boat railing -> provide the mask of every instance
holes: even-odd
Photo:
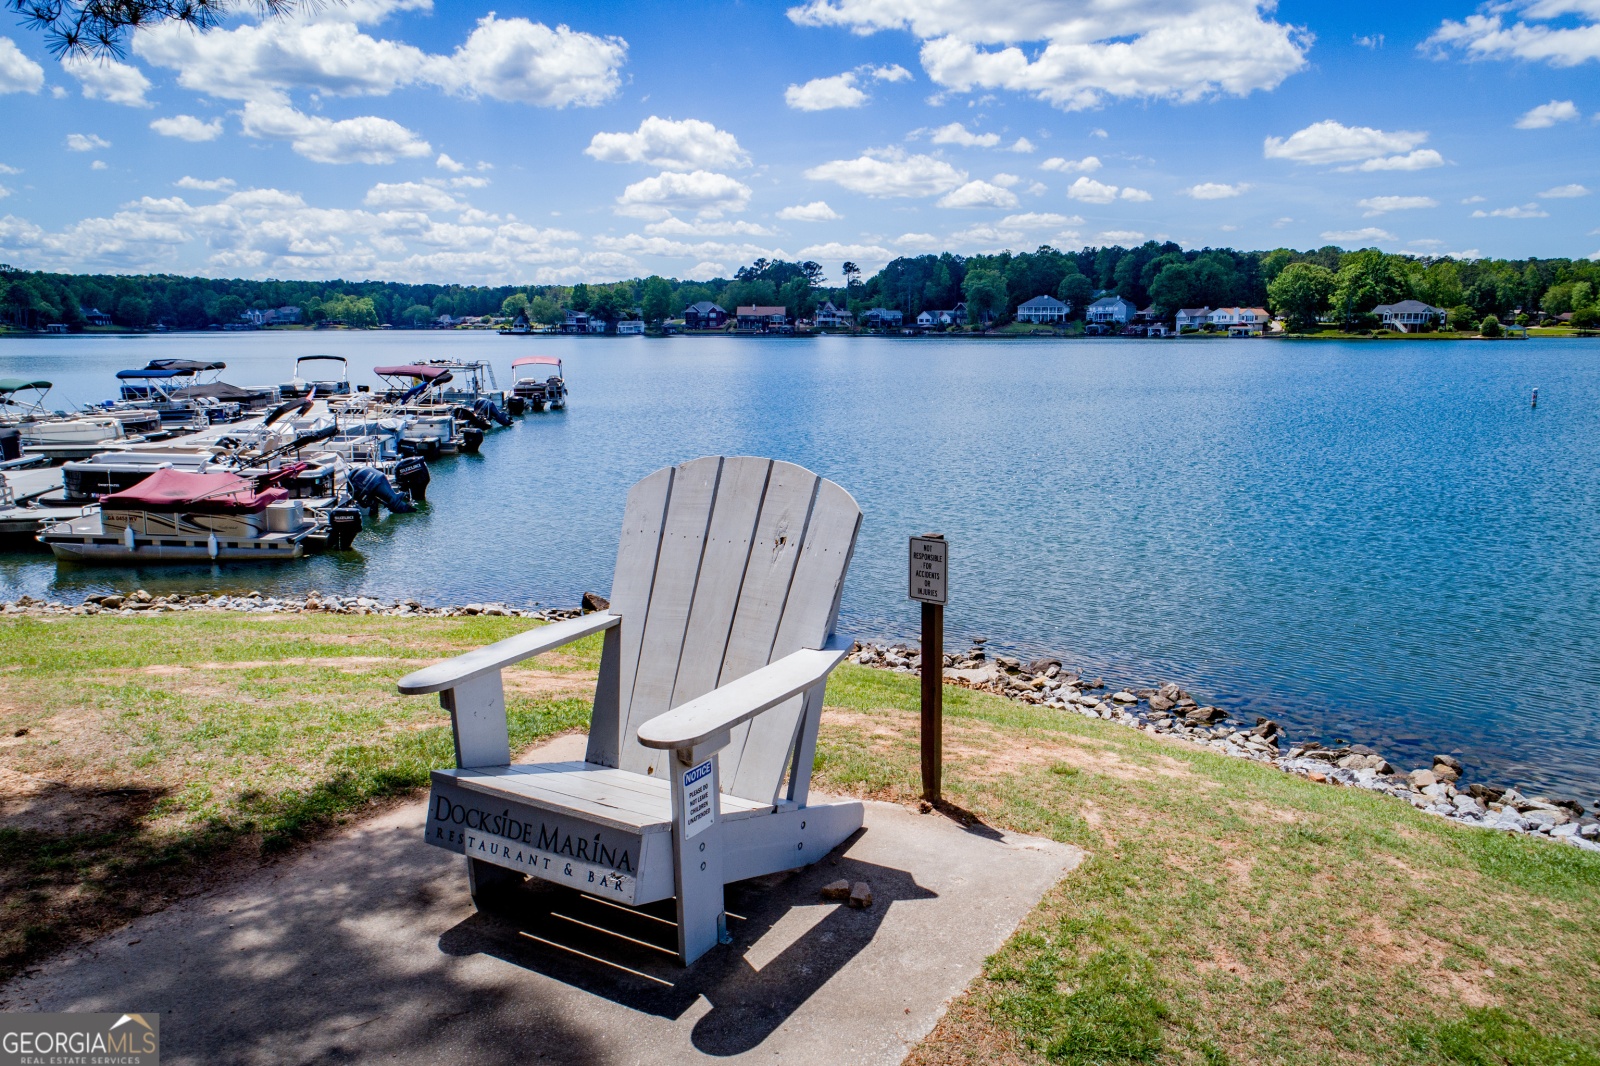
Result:
[[[16,506],[16,502],[14,492],[4,474],[0,472],[0,507],[9,508]]]

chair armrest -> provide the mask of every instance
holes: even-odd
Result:
[[[398,682],[399,693],[407,695],[427,694],[453,688],[465,682],[619,624],[622,617],[608,611],[603,611],[538,627],[409,674]]]
[[[849,652],[851,644],[834,639],[822,650],[800,650],[643,723],[637,730],[638,739],[643,746],[660,749],[687,749],[715,737],[825,680],[829,674]]]

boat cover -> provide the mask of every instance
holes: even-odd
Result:
[[[431,381],[441,377],[449,377],[449,371],[440,367],[413,364],[403,365],[374,367],[374,373],[380,376],[406,376]]]
[[[5,378],[0,380],[0,393],[11,393],[26,389],[48,389],[52,388],[52,383],[41,379],[37,380],[24,378]]]
[[[115,375],[119,379],[168,379],[180,376],[189,376],[193,371],[175,369],[146,367],[120,371]]]
[[[289,492],[277,487],[257,492],[254,480],[231,473],[195,473],[169,468],[159,470],[132,487],[101,497],[102,507],[107,509],[222,514],[259,513],[272,503],[289,498]]]
[[[307,355],[296,358],[296,366],[303,362],[310,361],[334,361],[347,364],[347,360],[343,357],[324,354]]]
[[[207,398],[225,401],[241,401],[253,399],[261,395],[263,390],[247,389],[224,382],[215,382],[207,384],[191,386],[172,392],[173,397],[177,399],[190,399]]]
[[[205,361],[168,358],[150,360],[146,369],[169,369],[190,373],[226,369],[226,364],[219,361]]]
[[[558,357],[544,356],[529,356],[514,360],[511,365],[513,369],[519,366],[530,364],[537,364],[561,366],[561,361]]]

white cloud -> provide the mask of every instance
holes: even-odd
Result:
[[[898,247],[910,251],[939,251],[945,249],[945,243],[937,236],[927,233],[904,233],[890,242]]]
[[[931,141],[936,144],[951,144],[966,147],[980,147],[989,148],[998,145],[1000,141],[999,135],[991,132],[979,134],[968,131],[961,122],[953,122],[932,131]]]
[[[339,164],[351,163],[386,164],[403,157],[414,158],[430,154],[431,146],[412,131],[391,120],[373,116],[334,120],[302,113],[286,105],[252,100],[247,102],[241,116],[241,130],[248,136],[265,139],[288,140],[295,152],[316,162]]]
[[[899,148],[865,153],[856,159],[831,161],[806,170],[804,175],[811,180],[833,182],[853,192],[874,197],[925,197],[949,192],[966,181],[967,173],[944,161],[928,155],[909,155]]]
[[[780,219],[795,221],[817,222],[837,220],[843,218],[824,201],[818,200],[806,204],[792,205],[777,212]]]
[[[698,263],[689,270],[688,277],[697,279],[708,280],[713,278],[726,276],[726,268],[722,263],[706,261]]]
[[[110,142],[95,134],[72,133],[65,138],[65,146],[69,151],[80,152],[87,152],[111,147]]]
[[[0,163],[0,174],[13,175],[21,174],[23,171],[19,168]]]
[[[1536,202],[1522,205],[1496,209],[1490,211],[1476,210],[1472,213],[1472,218],[1486,218],[1529,219],[1550,217],[1548,212],[1544,211]]]
[[[1378,50],[1383,47],[1385,40],[1385,35],[1381,33],[1366,35],[1353,35],[1353,42],[1358,46],[1372,50]]]
[[[1070,216],[1046,212],[1031,212],[1005,216],[999,224],[1008,228],[1031,230],[1053,228],[1084,224],[1084,219],[1080,216],[1074,215]]]
[[[1365,198],[1358,201],[1358,205],[1366,210],[1366,217],[1372,217],[1394,211],[1433,208],[1439,206],[1437,200],[1426,196],[1410,196],[1389,195]]]
[[[1180,192],[1197,200],[1217,200],[1237,197],[1247,191],[1251,186],[1244,183],[1231,184],[1209,182],[1197,184]]]
[[[381,209],[430,212],[462,209],[466,205],[441,189],[429,185],[413,182],[379,183],[371,187],[366,194],[363,201],[366,206]]]
[[[1511,0],[1484,5],[1483,13],[1471,15],[1460,21],[1445,20],[1418,49],[1440,58],[1456,52],[1471,60],[1514,59],[1546,63],[1556,68],[1576,66],[1588,60],[1600,59],[1600,6],[1592,0]],[[1548,22],[1576,15],[1577,25],[1550,26]],[[1521,9],[1515,22],[1506,21],[1510,13]]]
[[[1019,202],[1015,194],[1002,186],[976,179],[949,192],[937,202],[937,206],[944,208],[967,208],[986,207],[1009,208],[1016,207]]]
[[[155,119],[149,123],[150,129],[163,136],[173,137],[192,142],[205,142],[215,140],[223,134],[223,124],[220,118],[204,121],[194,116],[183,114]]]
[[[1376,227],[1368,227],[1359,230],[1343,231],[1326,231],[1321,234],[1322,239],[1337,243],[1358,244],[1382,241],[1389,242],[1397,240],[1395,236],[1387,231]]]
[[[440,153],[435,161],[435,167],[454,173],[460,173],[466,169],[465,165],[455,160],[446,153]]]
[[[1096,239],[1102,242],[1108,242],[1118,244],[1140,242],[1145,239],[1145,234],[1139,231],[1123,230],[1107,230],[1098,234]]]
[[[1388,171],[1408,171],[1432,168],[1444,165],[1444,158],[1434,149],[1418,149],[1406,154],[1371,159],[1359,164],[1338,168],[1343,171],[1360,171],[1365,172]]]
[[[991,180],[995,184],[1005,188],[1013,188],[1021,183],[1022,179],[1016,175],[1002,172],[994,175]]]
[[[108,169],[108,164],[103,161],[98,159],[91,162],[91,170],[99,171]]]
[[[878,245],[850,243],[829,242],[802,248],[798,255],[805,259],[832,261],[848,261],[865,262],[871,264],[886,263],[894,254],[888,249]]]
[[[1044,161],[1039,167],[1044,170],[1066,173],[1093,173],[1102,168],[1102,162],[1097,157],[1090,155],[1081,160],[1070,160],[1060,157],[1053,157]]]
[[[453,177],[449,181],[450,186],[456,188],[484,188],[490,184],[490,180],[481,176],[468,175]]]
[[[233,179],[225,178],[212,179],[208,180],[185,176],[175,183],[176,187],[200,191],[230,191],[236,187],[236,183]]]
[[[1269,159],[1285,159],[1296,163],[1317,165],[1368,161],[1391,154],[1409,152],[1427,140],[1429,134],[1418,131],[1400,131],[1388,132],[1370,127],[1348,127],[1334,120],[1324,120],[1299,130],[1287,138],[1267,137],[1264,143],[1264,156]]]
[[[1121,190],[1120,198],[1131,202],[1148,202],[1154,198],[1148,191],[1132,187],[1125,187]]]
[[[3,199],[12,195],[12,190],[0,184],[0,199]]]
[[[1579,110],[1571,100],[1561,101],[1553,100],[1545,104],[1534,107],[1522,115],[1515,123],[1516,128],[1525,130],[1549,128],[1561,122],[1574,121],[1581,117]]]
[[[1072,199],[1095,204],[1107,204],[1112,202],[1118,194],[1118,186],[1102,183],[1090,178],[1080,176],[1067,190],[1068,197]]]
[[[138,31],[133,38],[133,51],[150,64],[178,71],[179,85],[219,98],[282,102],[290,91],[300,89],[336,95],[385,95],[408,84],[431,84],[455,93],[551,107],[594,106],[613,97],[622,84],[618,70],[626,58],[627,44],[621,38],[596,36],[518,18],[499,19],[492,13],[480,19],[467,40],[450,55],[428,54],[412,45],[370,37],[356,27],[385,13],[384,4],[321,5],[315,12],[197,33],[187,26],[169,22]]]
[[[1540,199],[1555,199],[1576,198],[1590,195],[1590,190],[1583,185],[1574,183],[1552,188],[1538,194]]]
[[[800,25],[844,27],[864,35],[881,30],[906,30],[921,40],[921,64],[935,83],[957,92],[1002,88],[1025,93],[1071,111],[1098,106],[1108,98],[1161,98],[1187,102],[1218,94],[1237,95],[1273,88],[1305,65],[1311,35],[1263,16],[1270,6],[1257,0],[1124,0],[1087,7],[1078,0],[1038,0],[1001,7],[960,0],[809,0],[789,9],[789,17]]]
[[[863,78],[894,83],[912,78],[911,72],[895,63],[885,66],[865,65],[837,75],[815,78],[803,84],[792,84],[785,90],[785,102],[791,109],[809,111],[858,108],[871,98],[859,85]]]
[[[769,237],[775,235],[773,231],[759,224],[746,221],[719,221],[697,220],[692,222],[674,216],[647,224],[644,228],[646,233],[657,236],[708,237],[746,236]]]
[[[710,168],[747,166],[751,162],[734,135],[702,120],[692,119],[678,121],[652,116],[643,120],[635,132],[596,133],[584,153],[601,162],[646,164],[664,170],[702,170]]]
[[[745,209],[752,194],[749,187],[727,175],[700,170],[689,172],[665,172],[629,185],[617,199],[616,213],[650,219],[663,219],[675,210],[694,210],[702,218],[715,218],[727,212],[737,212]]]
[[[145,107],[151,106],[144,95],[152,84],[138,68],[107,58],[94,59],[86,56],[70,54],[62,58],[61,64],[64,70],[80,82],[84,97],[91,99],[99,99],[126,106]]]
[[[1467,205],[1485,202],[1486,201],[1486,197],[1479,195],[1476,195],[1465,198],[1460,201],[1462,204]]]
[[[627,43],[619,37],[598,37],[559,25],[554,28],[522,18],[498,19],[491,13],[483,18],[437,77],[440,84],[464,94],[548,107],[597,106],[614,96],[622,84],[618,70],[626,59]]]
[[[1090,136],[1102,139],[1105,139],[1109,137],[1109,133],[1103,128],[1095,128],[1090,131]]]
[[[16,92],[37,93],[44,85],[44,73],[42,67],[24,54],[9,37],[0,37],[0,94]]]
[[[1035,145],[1025,137],[1019,136],[1017,140],[1009,147],[1009,151],[1020,153],[1032,153],[1035,149]]]

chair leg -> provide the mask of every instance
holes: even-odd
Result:
[[[672,757],[673,854],[679,954],[682,965],[689,966],[727,936],[724,902],[718,759],[714,755],[699,767],[686,767],[682,758]],[[706,812],[691,820],[691,811]]]

